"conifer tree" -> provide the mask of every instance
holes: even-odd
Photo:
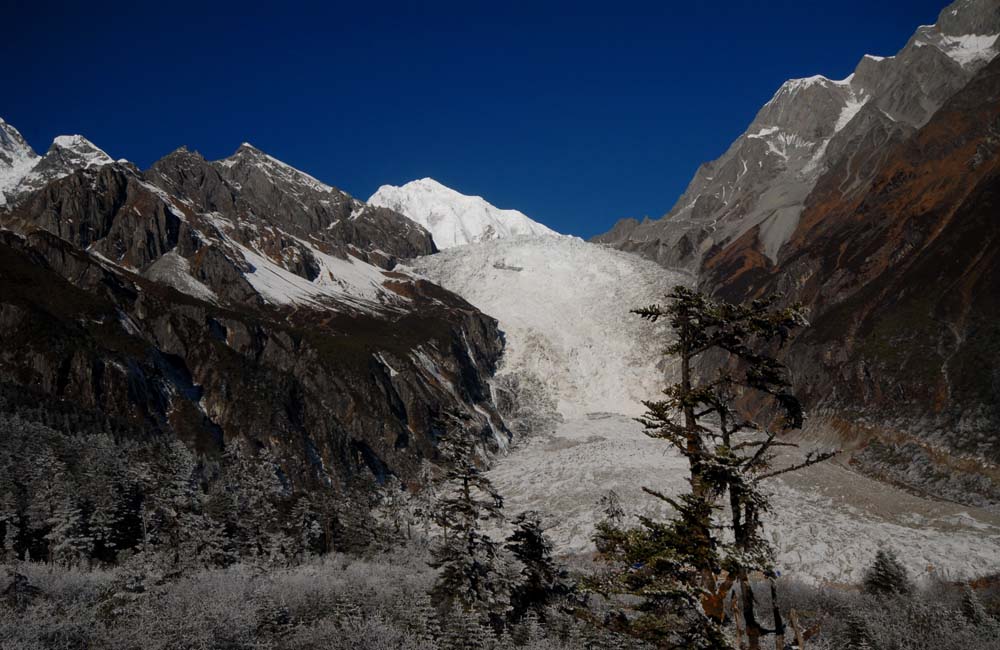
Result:
[[[482,625],[476,612],[467,610],[457,603],[446,611],[442,618],[443,622],[440,646],[445,650],[486,650],[489,646],[491,639],[489,633]]]
[[[413,526],[415,522],[415,516],[405,487],[399,479],[394,476],[389,476],[379,491],[378,513],[384,521],[394,543],[401,543],[412,538]]]
[[[103,434],[75,435],[69,439],[77,457],[78,476],[77,480],[84,508],[88,514],[87,523],[94,544],[93,553],[96,560],[110,563],[114,562],[118,551],[130,542],[128,524],[131,503],[129,498],[134,491],[129,475],[127,455],[131,450],[129,445],[116,443],[109,435]]]
[[[277,503],[285,494],[279,479],[277,464],[267,450],[259,450],[254,456],[243,450],[239,443],[233,443],[226,451],[223,461],[223,475],[213,488],[211,514],[225,525],[227,535],[234,540],[238,552],[241,557],[273,564],[281,564],[286,560],[293,543],[279,528]]]
[[[65,505],[66,494],[71,494],[72,490],[68,484],[68,469],[49,447],[44,445],[34,451],[33,461],[29,467],[26,487],[27,501],[25,512],[29,535],[41,543],[46,558],[51,559],[51,545],[48,536],[54,524],[60,523],[56,511]],[[37,559],[41,558],[31,548],[32,554]]]
[[[913,586],[908,572],[891,549],[879,549],[872,565],[866,571],[863,581],[863,586],[866,593],[881,596],[908,595],[913,592]]]
[[[609,490],[607,494],[601,497],[598,504],[599,508],[604,520],[615,526],[621,526],[625,518],[625,512],[621,504],[621,498],[615,490]]]
[[[648,412],[640,419],[647,435],[670,443],[688,462],[690,492],[674,498],[644,486],[644,491],[671,506],[676,514],[667,524],[641,518],[641,527],[624,532],[607,523],[598,528],[597,541],[611,559],[627,562],[627,569],[604,587],[645,598],[636,630],[666,647],[678,642],[693,647],[716,648],[729,647],[721,632],[725,600],[734,583],[738,584],[749,649],[759,649],[761,636],[769,632],[784,633],[779,613],[773,630],[765,630],[757,620],[750,577],[755,571],[774,577],[773,552],[763,534],[762,516],[770,504],[760,485],[766,479],[829,459],[834,452],[808,454],[802,462],[780,469],[772,468],[776,446],[795,446],[777,439],[780,433],[801,427],[805,415],[786,378],[785,366],[765,352],[771,344],[783,344],[794,329],[807,324],[799,307],[777,308],[775,297],[740,305],[718,301],[680,285],[669,292],[667,306],[653,305],[632,311],[648,321],[668,320],[676,337],[665,352],[679,360],[680,380],[663,390],[664,399],[644,402]],[[732,538],[723,540],[712,518],[725,502]],[[737,406],[737,399],[755,395],[759,424]]]
[[[436,522],[436,505],[439,497],[438,492],[439,482],[437,468],[429,461],[424,459],[421,463],[418,481],[420,488],[414,495],[413,502],[413,517],[419,524],[422,532],[425,537],[429,536],[431,528]]]
[[[973,626],[983,628],[987,627],[996,628],[997,626],[996,622],[988,613],[979,598],[976,592],[970,585],[966,585],[964,589],[960,607],[961,612],[964,618]]]
[[[321,523],[321,515],[308,494],[303,494],[298,497],[292,510],[290,535],[297,540],[296,549],[296,555],[299,560],[323,553],[323,529]]]
[[[866,620],[854,612],[848,616],[845,636],[846,648],[850,650],[875,650],[875,644],[872,633]]]
[[[529,614],[539,620],[544,621],[546,617],[546,608],[556,598],[567,595],[571,591],[566,572],[558,566],[552,556],[552,544],[545,535],[538,514],[534,512],[525,512],[517,516],[513,522],[515,529],[507,538],[506,547],[521,566],[517,583],[511,588],[511,620],[516,621]]]
[[[0,489],[4,490],[0,495],[0,562],[14,563],[18,556],[18,546],[21,526],[19,510],[13,490],[6,490],[7,486],[0,483]]]
[[[49,530],[45,537],[49,544],[49,557],[55,563],[73,566],[89,558],[93,545],[93,538],[88,534],[83,513],[75,498],[67,493],[54,509],[48,521]]]
[[[414,615],[410,622],[413,635],[416,640],[425,643],[429,646],[434,646],[442,636],[442,630],[438,620],[439,613],[433,608],[429,594],[416,594],[416,604],[412,607]]]
[[[508,587],[504,571],[501,545],[481,530],[481,523],[502,518],[502,499],[475,461],[475,449],[459,428],[441,446],[449,466],[443,478],[443,494],[437,506],[437,520],[443,531],[439,540],[431,550],[432,557],[431,566],[440,569],[440,573],[430,593],[433,604],[443,611],[453,607],[488,621],[498,629],[502,626],[502,617],[508,607]]]
[[[328,540],[330,549],[340,552],[351,553],[360,553],[372,547],[385,537],[380,525],[373,516],[376,496],[374,481],[369,482],[356,478],[340,493],[328,493],[323,501],[328,525]]]

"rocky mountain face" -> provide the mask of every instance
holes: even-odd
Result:
[[[839,189],[846,195],[865,191],[883,161],[885,146],[909,137],[997,54],[1000,31],[1000,8],[994,0],[959,0],[943,10],[935,26],[921,26],[901,51],[892,57],[864,56],[851,76],[838,81],[819,76],[787,81],[759,112],[748,128],[719,159],[701,166],[679,200],[666,216],[658,220],[624,220],[594,240],[639,253],[668,266],[698,269],[708,255],[756,230],[756,252],[773,263],[797,227],[807,200],[823,176],[839,166],[843,173]],[[859,142],[884,145],[864,147],[865,157],[857,154]]]
[[[483,241],[525,235],[558,236],[556,232],[533,220],[517,210],[505,210],[497,208],[480,197],[464,195],[429,178],[409,182],[402,186],[382,185],[368,200],[369,204],[388,208],[405,215],[431,232],[437,246],[443,249]]]
[[[804,303],[812,312],[812,325],[782,353],[824,425],[829,425],[848,439],[875,440],[858,459],[906,485],[919,485],[967,502],[1000,505],[996,464],[1000,459],[1000,332],[996,317],[1000,310],[1000,225],[996,218],[1000,192],[1000,58],[983,69],[910,137],[858,142],[854,157],[874,161],[872,182],[858,192],[844,193],[843,182],[852,175],[849,158],[827,171],[807,200],[800,222],[773,264],[758,253],[760,230],[756,228],[707,259],[702,281],[720,294],[737,301],[773,292]]]
[[[245,142],[232,157],[214,162],[205,161],[199,154],[180,149],[154,164],[145,175],[148,181],[165,191],[226,219],[245,222],[252,228],[255,220],[262,218],[292,237],[324,244],[341,256],[349,254],[380,267],[391,268],[398,259],[433,253],[437,250],[428,232],[397,213],[365,203],[275,159]]]
[[[880,477],[963,502],[1000,508],[1000,381],[995,371],[1000,336],[995,323],[1000,276],[995,253],[998,231],[995,213],[1000,167],[1000,60],[996,59],[1000,29],[1000,5],[994,0],[961,0],[942,10],[936,25],[920,27],[896,57],[865,57],[851,76],[839,82],[819,77],[787,82],[722,158],[701,168],[675,209],[659,222],[621,222],[601,240],[661,261],[698,270],[703,288],[738,302],[772,293],[809,308],[813,325],[778,354],[787,363],[812,412],[810,431],[858,448],[852,460]]]
[[[449,422],[459,418],[489,446],[505,445],[507,432],[493,405],[488,383],[504,346],[495,321],[451,293],[427,281],[391,269],[397,259],[436,251],[430,233],[400,214],[363,203],[247,145],[225,160],[211,162],[185,148],[171,153],[144,172],[125,162],[92,163],[81,141],[73,141],[77,159],[54,147],[31,167],[40,173],[43,160],[63,160],[74,171],[56,174],[38,190],[19,192],[0,213],[0,320],[0,379],[154,431],[177,435],[204,454],[217,454],[229,440],[244,438],[275,453],[292,485],[332,484],[363,474],[414,479],[422,459],[435,457],[435,443]],[[19,142],[9,136],[4,150],[12,151]]]
[[[623,221],[599,240],[670,265],[697,270],[704,289],[736,302],[774,293],[809,307],[812,326],[778,354],[790,367],[812,413],[810,431],[856,448],[852,460],[882,478],[959,501],[1000,508],[1000,380],[995,371],[1000,339],[996,324],[1000,279],[996,258],[1000,115],[999,4],[994,0],[960,0],[943,9],[935,26],[921,26],[896,57],[865,56],[849,78],[838,82],[819,77],[786,82],[743,134],[720,159],[702,166],[674,209],[660,221]]]

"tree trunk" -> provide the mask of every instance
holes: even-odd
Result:
[[[790,612],[790,621],[796,638],[796,642],[798,650],[805,650],[805,641],[800,627],[796,610],[793,608]]]
[[[694,406],[686,403],[692,390],[691,379],[691,363],[693,358],[690,345],[690,327],[685,319],[679,333],[683,346],[681,353],[681,383],[684,405],[683,410],[687,453],[691,474],[692,495],[700,499],[708,500],[708,488],[704,482],[699,462],[703,455],[703,445],[701,434],[698,430]],[[712,570],[705,568],[701,570],[702,587],[711,595],[718,591],[716,578]],[[706,540],[712,538],[710,515],[698,522]]]
[[[734,574],[726,574],[721,583],[712,591],[705,594],[701,600],[703,609],[708,616],[720,624],[724,622],[725,616],[725,607],[727,599],[732,589],[735,579]]]
[[[771,598],[774,624],[775,646],[775,650],[784,650],[784,643],[785,627],[778,604],[776,583],[773,577],[769,577],[770,592]]]
[[[739,650],[745,650],[744,640],[745,631],[745,627],[742,614],[738,589],[732,591],[731,607],[735,626],[736,646]]]
[[[761,650],[760,644],[760,640],[763,635],[763,631],[755,616],[754,605],[754,598],[748,574],[744,571],[740,576],[740,587],[743,617],[745,625],[747,638],[747,646],[748,650]]]

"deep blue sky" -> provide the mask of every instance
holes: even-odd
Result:
[[[379,2],[368,0],[306,4],[282,0],[273,3],[99,2],[53,3],[35,0],[8,5],[0,48],[0,115],[18,128],[35,148],[43,152],[56,134],[82,133],[111,154],[146,166],[183,143],[211,158],[226,157],[244,140],[364,200],[380,185],[430,176],[465,193],[481,195],[500,207],[516,208],[562,232],[588,236],[607,230],[619,216],[660,216],[670,208],[700,163],[720,155],[785,79],[820,74],[839,79],[850,73],[863,53],[895,54],[919,24],[932,24],[946,0],[838,0],[824,3],[806,0],[648,2]]]

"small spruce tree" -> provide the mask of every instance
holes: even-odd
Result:
[[[502,546],[481,530],[482,522],[502,520],[503,501],[481,469],[476,465],[474,448],[461,430],[456,430],[441,446],[450,468],[445,473],[443,495],[437,506],[437,518],[442,532],[437,544],[431,548],[431,566],[441,570],[430,594],[434,605],[442,611],[455,608],[488,622],[498,629],[502,628],[502,618],[509,606],[508,584],[503,569]]]
[[[960,607],[963,616],[970,624],[976,627],[995,627],[995,621],[988,613],[979,598],[976,592],[970,585],[965,585]]]
[[[566,571],[559,567],[552,556],[552,544],[545,535],[538,513],[526,512],[517,516],[513,522],[515,529],[507,539],[506,547],[521,566],[518,580],[511,590],[511,608],[510,619],[515,622],[530,614],[542,622],[546,620],[546,608],[556,599],[570,593],[572,589],[569,583]]]
[[[877,551],[875,559],[864,575],[863,586],[865,592],[872,595],[885,596],[910,595],[913,591],[913,586],[908,572],[891,549],[881,549]]]

